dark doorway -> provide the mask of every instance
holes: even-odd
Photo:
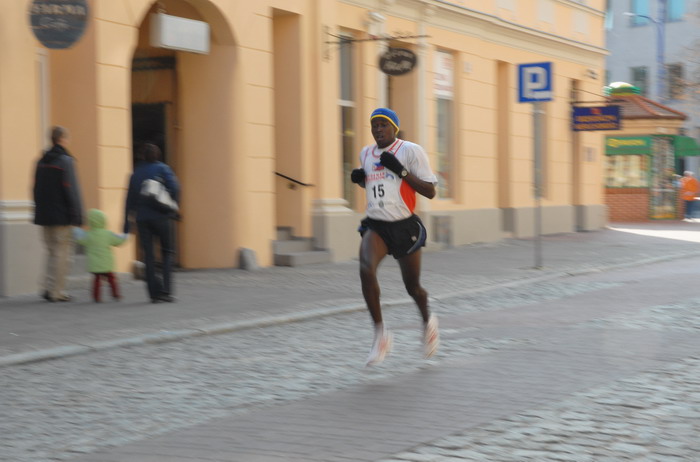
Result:
[[[169,164],[168,146],[166,136],[166,103],[136,103],[132,105],[132,129],[134,156],[142,144],[147,143],[151,143],[157,145],[163,154],[163,162]],[[134,164],[137,161],[134,157]]]
[[[132,159],[134,166],[137,161],[136,156],[140,149],[140,146],[146,143],[154,144],[158,146],[162,153],[164,163],[169,164],[169,158],[168,145],[166,132],[167,130],[167,103],[134,103],[132,106],[132,134],[133,148]],[[143,253],[139,242],[137,248],[137,259],[143,262]],[[179,252],[176,251],[173,263],[176,268],[179,266]],[[156,264],[160,266],[160,261],[159,257],[160,253],[158,246],[156,246]],[[177,225],[173,229],[175,242],[177,243]]]

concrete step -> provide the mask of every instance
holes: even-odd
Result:
[[[274,262],[276,266],[287,266],[294,267],[313,264],[328,263],[332,261],[331,252],[326,250],[311,250],[313,251],[296,252],[281,254],[274,254]]]
[[[313,245],[313,240],[309,238],[293,238],[291,239],[273,241],[273,253],[276,254],[296,253],[314,250]]]
[[[277,240],[280,241],[289,240],[294,238],[293,234],[293,230],[292,227],[286,226],[279,226],[281,227],[277,227]]]
[[[277,240],[273,242],[273,250],[274,264],[277,266],[289,266],[294,267],[312,264],[332,262],[331,253],[328,251],[315,248],[313,238],[294,237],[293,228],[284,226],[286,227],[277,227]]]

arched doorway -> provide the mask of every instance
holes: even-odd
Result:
[[[133,53],[131,86],[132,138],[134,149],[142,142],[151,142],[160,146],[164,154],[164,161],[172,166],[182,185],[181,208],[183,219],[177,226],[178,260],[181,266],[189,268],[214,267],[230,267],[236,264],[236,191],[234,102],[237,71],[235,66],[236,50],[230,28],[219,10],[208,0],[162,0],[151,4],[139,27],[138,41]],[[184,18],[207,22],[211,29],[210,53],[200,54],[152,47],[150,43],[151,15],[157,12]]]

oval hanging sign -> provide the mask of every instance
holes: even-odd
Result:
[[[29,10],[30,22],[32,30],[37,39],[46,47],[52,49],[65,49],[70,47],[81,38],[86,28],[89,13],[87,0],[33,0],[30,4]]]
[[[402,75],[411,72],[417,63],[417,56],[413,51],[402,48],[390,48],[380,57],[379,66],[381,71],[389,75],[396,76]]]

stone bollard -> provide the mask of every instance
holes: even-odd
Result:
[[[247,248],[241,248],[239,256],[239,265],[240,269],[252,271],[259,269],[255,252],[254,250]]]

